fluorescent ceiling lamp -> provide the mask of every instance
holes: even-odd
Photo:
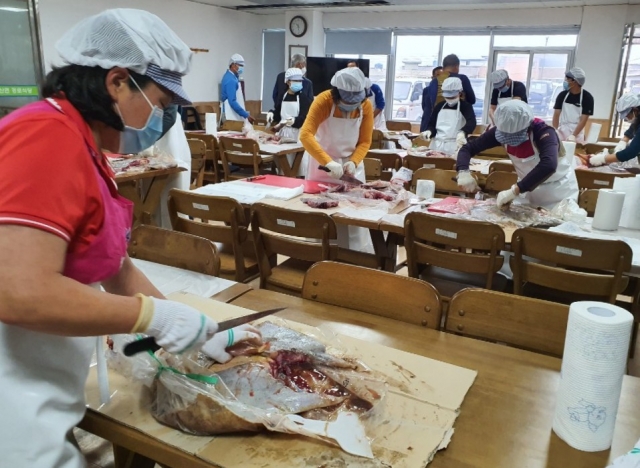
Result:
[[[29,10],[24,8],[5,7],[0,7],[0,11],[1,10],[12,12],[26,12]]]

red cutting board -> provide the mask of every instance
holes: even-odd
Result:
[[[302,184],[304,187],[303,192],[309,194],[316,194],[327,190],[319,185],[330,186],[334,184],[327,184],[314,181],[268,174],[263,176],[258,176],[259,178],[252,180],[246,179],[250,182],[272,186],[287,188],[294,188],[298,187]]]
[[[432,212],[454,214],[460,209],[457,209],[457,204],[460,198],[456,197],[447,197],[440,201],[428,206],[427,211]]]

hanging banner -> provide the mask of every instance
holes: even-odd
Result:
[[[38,87],[35,85],[0,85],[0,97],[38,97]]]

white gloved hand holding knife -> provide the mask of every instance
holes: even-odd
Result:
[[[458,185],[466,192],[476,192],[478,189],[478,185],[476,179],[471,175],[470,171],[462,171],[458,172],[457,181]]]

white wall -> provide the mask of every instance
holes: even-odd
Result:
[[[192,70],[184,79],[185,88],[193,101],[216,101],[219,97],[219,83],[228,66],[229,57],[234,53],[240,53],[246,59],[245,74],[245,92],[248,100],[259,100],[262,80],[262,29],[282,27],[283,15],[262,16],[200,4],[183,0],[135,0],[134,4],[126,0],[40,0],[40,20],[45,62],[49,68],[52,64],[59,64],[59,58],[54,46],[63,33],[83,18],[100,12],[108,8],[133,7],[147,10],[159,16],[192,48],[209,49],[208,53],[194,53]]]
[[[289,51],[289,45],[300,45],[307,46],[307,56],[324,56],[324,36],[325,38],[323,19],[324,14],[319,11],[315,11],[305,10],[301,11],[295,10],[287,10],[283,19],[283,24],[281,27],[285,27],[285,62],[288,67],[290,62]],[[299,38],[292,35],[289,29],[290,21],[296,16],[302,16],[307,22],[308,29],[304,36]]]

